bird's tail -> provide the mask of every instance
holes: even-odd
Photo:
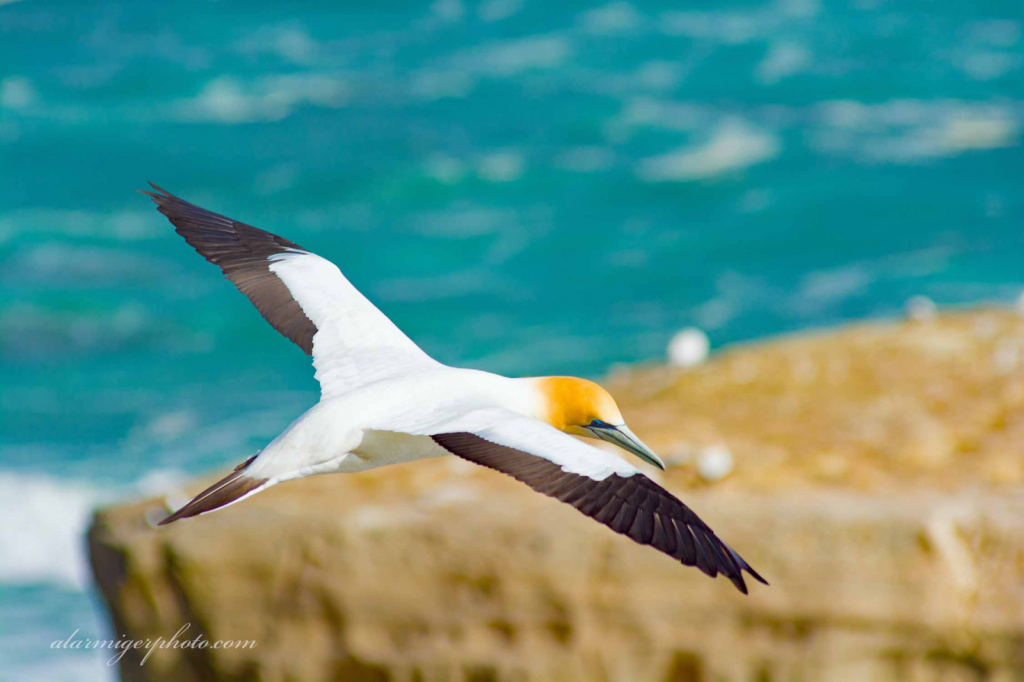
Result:
[[[180,519],[196,516],[229,506],[272,485],[271,479],[253,477],[246,474],[246,470],[255,459],[255,455],[233,470],[233,472],[197,495],[188,503],[161,521],[158,525],[165,525]]]

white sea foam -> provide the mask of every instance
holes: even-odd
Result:
[[[82,484],[58,481],[42,475],[31,475],[0,472],[0,509],[5,522],[0,525],[0,554],[5,558],[0,564],[0,584],[33,584],[48,583],[74,589],[83,589],[89,579],[84,550],[84,535],[91,511],[104,497],[100,490]]]
[[[184,479],[180,473],[169,471],[153,472],[135,484],[121,488],[102,488],[86,482],[59,479],[42,474],[0,471],[0,515],[5,520],[0,526],[0,584],[14,585],[51,584],[65,589],[82,590],[89,582],[89,572],[86,553],[85,535],[93,510],[100,505],[127,495],[159,493],[179,484]]]
[[[481,20],[489,22],[502,20],[510,17],[518,13],[522,8],[523,0],[487,0],[479,5],[478,15]]]
[[[788,305],[801,315],[811,315],[819,313],[841,300],[865,293],[876,277],[864,264],[855,264],[828,270],[811,272],[804,276],[797,291]]]
[[[773,44],[764,58],[757,66],[755,72],[757,79],[762,83],[768,85],[775,84],[783,79],[806,70],[812,62],[811,52],[802,44],[789,41],[782,41]]]
[[[519,179],[524,172],[525,162],[521,152],[514,150],[501,150],[485,156],[481,159],[477,167],[477,173],[484,179],[490,182],[500,183],[513,181]]]
[[[524,38],[498,41],[461,51],[452,57],[453,65],[464,70],[492,77],[509,77],[534,69],[548,69],[562,65],[572,53],[572,45],[568,38],[560,35],[537,35]]]
[[[647,104],[655,102],[649,99],[631,99],[644,92],[670,92],[676,89],[685,77],[692,64],[663,60],[649,60],[634,68],[623,71],[609,71],[605,69],[582,68],[575,71],[576,83],[590,92],[617,99],[626,99],[630,106],[624,111],[624,115],[628,114],[630,108],[641,102]],[[621,127],[627,125],[627,121],[621,116],[612,120],[611,125]]]
[[[778,0],[774,4],[773,8],[781,15],[796,19],[807,19],[816,16],[820,10],[819,0]]]
[[[465,173],[464,165],[459,159],[441,154],[431,156],[427,159],[424,165],[424,169],[428,176],[436,180],[445,184],[456,184],[464,177]]]
[[[410,223],[416,232],[433,238],[450,239],[462,239],[503,233],[521,229],[516,209],[508,208],[482,207],[467,203],[439,210],[424,211],[416,216]]]
[[[659,17],[658,25],[661,31],[670,35],[681,35],[696,39],[736,45],[780,34],[788,26],[804,22],[818,14],[820,8],[818,0],[776,0],[742,10],[688,11],[666,11]]]
[[[36,92],[31,82],[28,78],[17,76],[10,76],[0,80],[0,107],[11,109],[23,109],[32,105],[36,99]]]
[[[587,32],[599,35],[609,35],[633,32],[640,27],[643,19],[639,12],[628,2],[618,1],[585,12],[582,18],[582,26]]]
[[[19,234],[31,234],[35,236],[50,234],[107,239],[118,241],[154,238],[166,234],[165,223],[161,223],[162,216],[150,210],[125,210],[109,212],[35,208],[31,209],[21,209],[0,214],[0,232],[11,238]]]
[[[809,134],[811,146],[820,152],[853,157],[860,160],[883,163],[912,163],[938,158],[953,156],[976,150],[986,150],[1015,146],[1020,141],[1021,111],[1009,104],[947,101],[894,100],[873,105],[849,101],[826,102],[816,108],[816,121],[820,125]]]
[[[704,329],[713,330],[724,326],[741,315],[752,309],[777,309],[785,300],[785,292],[773,286],[764,279],[752,277],[735,271],[728,271],[715,278],[716,296],[690,310],[690,317]]]
[[[148,279],[168,270],[170,264],[157,258],[140,254],[129,249],[72,245],[58,242],[49,242],[18,250],[5,264],[5,271],[0,278],[24,281],[43,281],[84,287],[120,283],[125,284],[143,279]]]
[[[740,119],[734,118],[722,123],[705,143],[687,147],[661,155],[642,160],[637,168],[637,174],[642,180],[650,182],[698,180],[717,176],[769,160],[777,155],[781,148],[781,143],[774,134],[754,128]]]
[[[667,101],[650,97],[636,97],[628,100],[621,113],[609,123],[609,130],[616,137],[615,130],[624,130],[628,132],[630,128],[645,127],[684,131],[697,130],[702,128],[715,117],[714,112],[703,106],[691,103]]]
[[[753,13],[686,11],[670,11],[662,14],[658,23],[662,31],[669,35],[689,37],[695,39],[711,40],[731,44],[741,44],[754,39],[764,32],[758,16]]]
[[[999,19],[995,20],[984,20],[971,23],[967,28],[967,33],[970,40],[985,43],[997,47],[1011,47],[1017,44],[1021,35],[1021,27],[1019,22],[1006,19]]]
[[[968,75],[976,80],[985,81],[999,78],[1016,69],[1022,62],[1022,58],[1018,55],[989,50],[973,50],[960,55],[953,60],[955,64]]]
[[[495,41],[458,51],[446,59],[413,72],[406,86],[413,98],[429,100],[466,97],[473,89],[479,80],[486,78],[510,78],[532,70],[553,69],[563,64],[572,52],[572,45],[568,38],[558,35],[538,35],[519,39]]]
[[[303,26],[289,26],[263,28],[255,31],[237,43],[234,48],[242,54],[253,55],[268,53],[295,64],[307,65],[323,61],[322,49],[319,43],[311,37]]]
[[[431,6],[431,10],[436,17],[446,22],[457,22],[462,20],[465,14],[465,8],[461,0],[435,0]]]
[[[115,309],[98,314],[94,311],[51,310],[28,302],[16,302],[0,310],[0,350],[14,354],[38,355],[45,353],[60,353],[71,349],[82,350],[112,349],[123,344],[141,340],[145,336],[147,323],[151,319],[146,309],[135,303],[125,303]],[[178,338],[166,342],[181,342],[185,338]]]
[[[341,79],[325,74],[306,73],[266,77],[253,82],[245,82],[230,76],[222,76],[208,82],[196,96],[179,101],[175,108],[176,119],[184,121],[232,124],[260,121],[272,121],[284,119],[300,106],[340,107],[347,105],[349,98],[349,88]]]

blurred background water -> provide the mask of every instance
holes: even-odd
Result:
[[[926,294],[940,305],[1015,299],[1024,280],[1024,48],[1019,0],[950,3],[874,0],[558,3],[523,0],[441,0],[431,3],[53,2],[0,0],[0,545],[0,675],[18,679],[108,679],[112,673],[93,652],[50,651],[49,643],[72,634],[105,636],[87,581],[81,536],[91,507],[238,462],[275,435],[319,396],[307,358],[268,326],[234,288],[181,241],[138,189],[149,179],[196,203],[287,236],[338,263],[348,277],[430,353],[445,362],[515,374],[566,373],[600,376],[615,363],[659,359],[674,331],[693,324],[707,331],[713,346],[854,319],[898,314],[907,297]]]

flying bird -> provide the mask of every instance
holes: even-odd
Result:
[[[571,437],[578,436],[610,442],[663,470],[664,462],[627,427],[613,397],[596,383],[575,377],[510,378],[487,372],[446,366],[428,356],[346,279],[336,265],[284,238],[191,204],[150,183],[154,192],[145,191],[188,244],[220,270],[251,301],[270,325],[311,355],[322,398],[258,453],[159,523],[164,524],[224,508],[285,481],[320,474],[357,472],[396,463],[452,454],[509,475],[536,491],[571,505],[584,514],[639,543],[650,546],[713,577],[721,573],[746,595],[744,571],[761,583],[768,583],[687,506],[623,459]]]

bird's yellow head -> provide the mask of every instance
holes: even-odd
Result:
[[[573,435],[604,440],[613,443],[661,469],[666,468],[660,458],[637,438],[625,424],[616,402],[604,388],[592,381],[573,377],[544,377],[537,380],[544,404],[542,419],[555,428]]]

